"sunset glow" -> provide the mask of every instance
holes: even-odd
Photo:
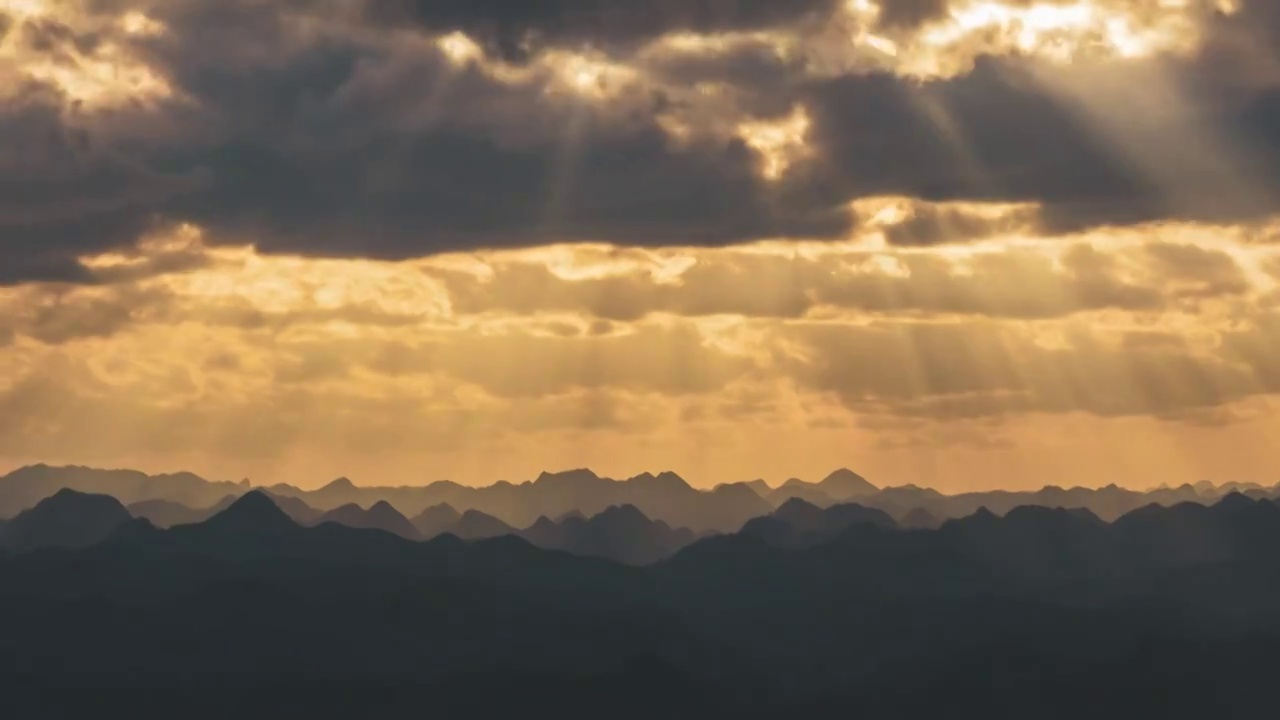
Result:
[[[527,480],[546,468],[589,466],[619,476],[672,467],[700,485],[764,475],[772,481],[849,464],[870,475],[950,489],[1137,482],[1137,478],[1262,480],[1280,458],[1269,438],[1280,429],[1280,208],[1275,191],[1273,96],[1280,82],[1262,0],[1104,0],[809,3],[797,14],[615,16],[544,23],[534,14],[483,22],[423,10],[422,24],[355,3],[337,13],[244,0],[104,3],[0,0],[0,179],[13,189],[0,212],[0,465],[46,460],[318,483],[336,472],[383,482]]]

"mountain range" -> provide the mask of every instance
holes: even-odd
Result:
[[[629,506],[535,522],[527,531],[549,550],[513,535],[468,542],[448,532],[425,542],[354,524],[378,517],[409,521],[380,507],[301,524],[264,491],[250,491],[200,522],[159,528],[110,497],[62,490],[16,516],[0,529],[0,675],[56,684],[87,676],[112,686],[171,687],[204,681],[224,686],[282,678],[308,683],[306,697],[327,684],[412,683],[431,690],[434,708],[514,710],[528,697],[483,692],[484,686],[560,692],[559,701],[606,701],[605,687],[641,693],[637,702],[679,707],[700,717],[784,716],[833,711],[872,717],[912,717],[960,708],[1050,717],[1097,707],[1140,715],[1262,717],[1272,702],[1267,681],[1280,641],[1280,504],[1232,492],[1214,504],[1147,505],[1109,522],[1090,510],[1021,506],[1000,515],[982,510],[931,529],[906,529],[884,511],[851,502],[824,508],[796,497],[737,531],[693,540]],[[621,554],[615,541],[639,538],[620,563],[591,556]]]
[[[299,503],[285,509],[301,522],[313,522],[321,515],[352,504],[366,509],[384,501],[411,521],[421,535],[431,537],[472,509],[514,528],[528,528],[541,518],[560,518],[575,511],[589,518],[611,507],[633,506],[648,518],[697,533],[738,531],[748,520],[766,515],[796,497],[821,508],[851,502],[884,511],[894,519],[923,527],[970,515],[983,508],[1000,515],[1022,505],[1087,509],[1107,521],[1149,504],[1172,505],[1184,502],[1212,503],[1235,491],[1256,498],[1280,496],[1280,487],[1233,483],[1218,486],[1208,482],[1140,491],[1110,485],[1099,489],[1047,487],[1035,492],[992,491],[950,495],[910,485],[880,488],[852,471],[841,469],[814,483],[792,478],[776,489],[759,480],[721,485],[709,490],[697,490],[675,473],[643,474],[624,480],[605,479],[586,469],[544,474],[520,484],[501,482],[485,487],[469,487],[446,481],[412,487],[365,487],[343,477],[313,491],[282,484],[254,488],[268,492],[281,503]],[[202,514],[161,503],[175,503],[190,509],[214,508],[252,488],[248,479],[236,483],[207,481],[191,473],[151,476],[135,471],[37,465],[21,468],[0,478],[0,518],[11,517],[62,489],[110,495],[163,526],[202,519]],[[499,526],[475,516],[477,536],[494,532]],[[432,511],[445,514],[441,520],[422,517]],[[442,506],[460,515],[450,519]]]
[[[674,529],[661,521],[651,520],[633,506],[611,507],[589,518],[578,512],[567,513],[556,521],[543,516],[527,528],[517,529],[498,519],[475,510],[460,513],[447,504],[430,507],[410,520],[384,500],[367,509],[352,503],[324,513],[311,508],[299,499],[275,495],[267,491],[256,491],[269,499],[292,520],[301,525],[338,524],[346,527],[381,530],[409,540],[427,540],[447,534],[469,541],[508,536],[520,537],[541,548],[567,551],[575,554],[605,558],[636,565],[648,564],[667,557],[696,540],[700,536],[687,528]],[[167,501],[145,501],[128,506],[128,514],[164,528],[203,522],[223,511],[237,500],[233,495],[209,508],[194,509]]]
[[[0,527],[0,548],[18,552],[50,547],[73,548],[90,546],[106,540],[121,526],[134,520],[128,510],[115,498],[104,495],[91,495],[63,489],[20,514]]]

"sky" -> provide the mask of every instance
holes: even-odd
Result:
[[[342,474],[362,484],[521,481],[550,470],[588,466],[612,477],[673,469],[697,485],[752,479],[813,479],[846,465],[882,485],[914,483],[946,490],[1280,480],[1280,3],[1267,0],[261,0],[0,0],[0,470],[36,461],[198,473],[314,487]]]

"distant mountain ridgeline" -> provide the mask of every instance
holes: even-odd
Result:
[[[193,509],[170,501],[148,500],[125,506],[109,495],[89,494],[63,489],[0,526],[0,550],[25,551],[48,547],[76,548],[96,544],[136,518],[160,529],[184,527],[215,521],[246,497],[265,498],[273,507],[272,514],[282,514],[295,524],[306,527],[333,524],[355,529],[382,531],[409,541],[429,540],[446,534],[467,542],[510,536],[519,537],[543,549],[560,550],[583,556],[606,558],[628,564],[644,566],[667,557],[701,537],[691,530],[670,528],[665,522],[651,520],[633,506],[615,506],[589,518],[575,512],[554,520],[543,517],[526,529],[518,529],[473,509],[461,513],[446,504],[429,508],[411,520],[383,500],[366,509],[352,503],[323,513],[295,498],[274,495],[268,491],[252,491],[240,497],[228,496],[209,508]]]
[[[57,467],[46,465],[34,465],[21,468],[0,477],[0,517],[8,518],[65,488],[83,493],[111,495],[126,505],[145,501],[162,500],[192,508],[208,508],[230,495],[239,496],[251,488],[248,480],[237,483],[210,481],[191,473],[152,475],[133,470],[108,470],[75,466]]]
[[[737,533],[700,535],[648,518],[633,506],[615,506],[589,518],[574,512],[555,521],[545,517],[521,530],[472,509],[462,514],[447,505],[430,508],[411,520],[383,501],[366,510],[351,504],[323,514],[295,500],[257,489],[199,512],[196,521],[161,525],[138,509],[159,510],[154,500],[126,507],[113,497],[63,489],[0,525],[0,550],[19,554],[54,548],[74,549],[162,538],[215,535],[239,545],[267,540],[254,554],[277,551],[280,537],[324,539],[327,552],[313,559],[350,558],[337,539],[381,549],[434,545],[454,547],[496,541],[605,559],[635,566],[686,563],[692,558],[728,553],[758,554],[757,562],[787,556],[788,573],[796,568],[795,556],[778,553],[848,546],[847,550],[892,571],[918,569],[936,560],[948,560],[960,568],[975,558],[956,555],[965,552],[1024,577],[1067,572],[1084,576],[1214,562],[1267,555],[1280,544],[1280,501],[1232,493],[1211,506],[1188,502],[1169,507],[1151,504],[1108,523],[1090,510],[1020,506],[1001,517],[985,509],[963,518],[946,520],[926,528],[900,523],[884,511],[852,503],[822,508],[795,497],[770,514],[749,520]],[[166,506],[160,515],[191,517]]]
[[[675,473],[643,474],[624,480],[605,479],[586,469],[543,474],[534,480],[517,484],[502,482],[483,487],[470,487],[447,481],[412,487],[365,487],[341,478],[313,491],[280,484],[261,487],[281,503],[298,502],[287,510],[301,522],[313,522],[326,513],[339,512],[333,519],[361,523],[357,516],[367,509],[392,510],[414,521],[418,532],[427,538],[444,530],[442,525],[457,522],[469,511],[477,511],[458,532],[463,536],[495,534],[493,519],[510,528],[525,529],[544,519],[558,521],[576,512],[589,519],[611,508],[632,506],[647,518],[698,534],[735,532],[751,519],[767,515],[795,497],[821,508],[850,503],[881,510],[901,524],[927,528],[944,520],[968,516],[984,508],[1000,516],[1023,505],[1086,509],[1108,521],[1151,503],[1169,506],[1184,502],[1212,503],[1235,491],[1256,498],[1280,496],[1280,488],[1234,483],[1218,486],[1208,482],[1139,492],[1112,485],[1101,489],[1048,487],[1034,492],[995,491],[948,495],[912,485],[880,488],[852,471],[841,469],[814,484],[793,478],[775,489],[760,480],[722,485],[708,490],[695,489]],[[25,467],[0,478],[0,518],[10,518],[62,489],[111,496],[162,526],[196,522],[251,489],[248,479],[237,483],[208,481],[189,473],[153,476],[134,471],[38,465]],[[423,517],[446,507],[460,516],[434,519]],[[409,533],[401,522],[400,534]]]

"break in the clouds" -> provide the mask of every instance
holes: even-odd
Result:
[[[1144,462],[1189,479],[1217,466],[1248,473],[1260,461],[1251,439],[1276,427],[1280,202],[1274,180],[1280,170],[1280,15],[1270,0],[558,0],[551,2],[420,0],[0,0],[0,458],[255,470],[304,481],[329,469],[415,480],[451,475],[480,480],[568,464],[632,470],[690,466],[714,480],[848,464],[953,485],[1029,482],[1025,456],[1106,480]],[[950,459],[984,477],[948,473]]]

